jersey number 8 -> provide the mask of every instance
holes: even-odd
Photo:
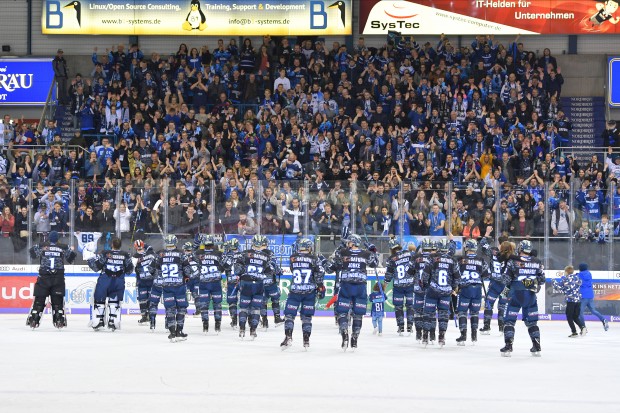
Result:
[[[293,277],[293,282],[296,284],[308,284],[309,281],[312,274],[311,270],[307,269],[296,269],[292,272],[294,279]]]

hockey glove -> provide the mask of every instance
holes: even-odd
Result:
[[[507,298],[509,295],[510,291],[509,287],[506,286],[500,294],[503,298]]]
[[[366,246],[368,250],[374,253],[378,252],[377,251],[376,245],[367,243]]]
[[[317,284],[317,298],[320,300],[325,298],[326,293],[326,289],[324,285],[323,284],[319,284],[318,286]]]

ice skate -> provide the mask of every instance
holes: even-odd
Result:
[[[199,318],[201,317],[201,313],[200,309],[196,308],[196,309],[193,315],[194,318]]]
[[[430,330],[429,333],[429,341],[431,345],[434,345],[436,340],[436,331],[434,330]]]
[[[265,329],[268,329],[269,327],[268,319],[267,316],[262,316],[260,326]]]
[[[277,327],[281,325],[285,322],[285,320],[281,318],[279,314],[278,314],[274,316],[274,325]]]
[[[182,328],[177,327],[176,332],[176,341],[183,341],[187,340],[187,337],[188,335],[182,331]]]
[[[255,340],[257,337],[256,328],[250,328],[250,336],[252,340]]]
[[[150,321],[148,315],[149,314],[143,313],[138,321],[138,324],[142,326],[147,326]]]
[[[240,328],[239,331],[239,337],[242,341],[244,339],[245,335],[245,328]]]
[[[575,332],[571,333],[568,337],[569,338],[577,338],[580,336]]]
[[[292,343],[292,330],[286,330],[285,333],[285,338],[283,342],[282,342],[280,346],[282,351],[283,351],[291,347]]]
[[[234,315],[231,317],[231,321],[230,325],[232,329],[237,329],[237,317],[238,316]]]
[[[209,321],[207,320],[203,320],[203,331],[206,335],[208,333],[209,327]]]
[[[215,322],[215,333],[219,335],[219,334],[221,331],[221,321],[217,320]]]
[[[440,349],[444,347],[445,345],[445,331],[440,331],[439,333],[438,344]]]
[[[480,333],[483,335],[489,335],[491,330],[490,325],[490,320],[485,320],[484,323],[483,327],[479,329]]]
[[[346,352],[347,349],[349,345],[349,339],[348,332],[346,331],[344,331],[342,332],[341,333],[342,338],[342,342],[341,346],[342,350]]]
[[[105,324],[103,318],[99,318],[99,320],[97,324],[92,326],[93,330],[95,331],[99,331],[100,329],[105,327]]]
[[[504,347],[501,349],[500,350],[502,357],[511,357],[511,354],[513,350],[512,342],[506,342]]]
[[[310,332],[303,332],[303,345],[306,352],[310,345],[309,340],[310,336]]]
[[[467,330],[461,330],[461,334],[456,340],[458,346],[465,346],[465,344],[467,337]]]
[[[413,329],[411,325],[408,324],[406,329],[407,335],[407,336],[411,336],[412,334]]]
[[[378,333],[378,329],[379,328],[375,327],[373,329],[373,335],[376,335]]]
[[[422,341],[421,339],[422,344],[425,348],[428,346],[429,342],[429,332],[426,330],[424,330],[422,334]]]
[[[472,345],[475,345],[477,341],[477,331],[474,329],[472,329],[471,334]]]
[[[156,328],[156,320],[154,316],[150,318],[150,330],[153,332]]]
[[[581,328],[580,334],[582,337],[587,335],[588,331],[587,327],[583,326],[585,327]]]
[[[66,319],[63,310],[58,310],[53,316],[53,324],[57,329],[61,329],[66,327],[67,325]]]
[[[168,338],[171,343],[175,343],[176,341],[176,333],[174,329],[172,328],[168,331],[170,331],[170,335],[169,333]]]
[[[356,349],[357,348],[357,344],[358,334],[352,334],[350,342],[350,346],[352,350]]]
[[[416,329],[416,337],[415,335],[416,342],[420,343],[422,338],[422,331],[418,329]]]
[[[541,355],[541,349],[540,340],[539,338],[535,338],[531,340],[533,345],[532,348],[530,350],[532,356],[536,357],[540,357]]]
[[[608,331],[609,329],[609,324],[607,320],[603,320],[603,323],[604,331]]]
[[[399,336],[403,336],[404,332],[404,327],[403,325],[399,325],[397,331],[397,332]]]

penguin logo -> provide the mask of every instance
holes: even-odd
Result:
[[[340,16],[343,26],[347,27],[346,26],[346,20],[345,16],[346,10],[346,6],[344,2],[340,0],[330,5],[328,8],[338,8],[340,12]]]
[[[206,22],[206,18],[201,8],[199,0],[191,0],[191,8],[182,26],[184,30],[188,31],[197,30],[203,31],[206,27],[205,20]]]
[[[76,18],[79,26],[81,27],[81,3],[78,1],[73,1],[63,7],[66,8],[71,8],[75,9],[76,13]]]

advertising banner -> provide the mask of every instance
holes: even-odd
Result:
[[[567,0],[478,0],[464,1],[442,0],[411,0],[407,1],[379,0],[360,1],[360,32],[364,34],[386,34],[390,30],[398,31],[406,35],[438,35],[443,34],[459,35],[476,34],[505,35],[528,34],[609,34],[620,33],[620,12],[617,1]]]
[[[608,57],[608,87],[609,105],[616,108],[620,107],[620,56],[614,56],[612,57]]]
[[[288,267],[290,263],[290,257],[292,253],[292,247],[294,243],[299,237],[296,235],[265,235],[269,242],[268,250],[269,249],[274,252],[277,263],[284,267]],[[251,248],[252,235],[226,235],[226,241],[236,238],[239,242],[242,251]],[[314,240],[314,236],[307,236],[308,239]]]
[[[54,79],[54,74],[52,64],[52,59],[0,59],[0,105],[29,105],[33,106],[44,105],[47,99],[50,87]]]
[[[281,36],[296,35],[343,35],[352,33],[352,0],[271,0],[267,1],[253,0],[237,0],[233,1],[213,0],[110,0],[106,1],[88,0],[75,1],[59,0],[43,0],[42,34],[94,35],[185,35],[208,36],[252,36],[269,34]]]

